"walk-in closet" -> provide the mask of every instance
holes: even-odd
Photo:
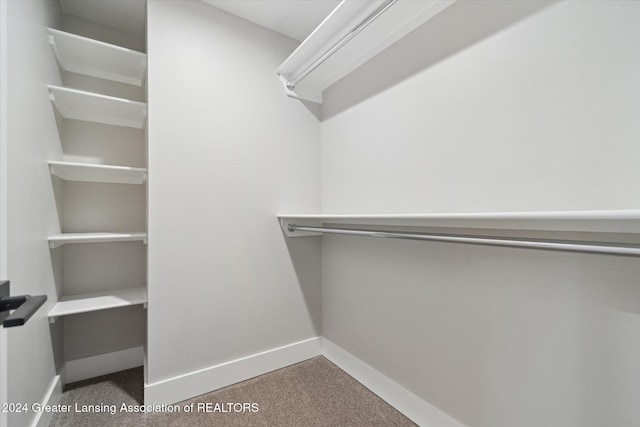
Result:
[[[371,0],[0,0],[0,322],[0,427],[99,425],[184,425],[504,427],[623,427],[640,425],[640,141],[640,1]]]

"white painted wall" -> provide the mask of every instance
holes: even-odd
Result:
[[[284,97],[274,69],[295,49],[297,42],[197,1],[152,1],[148,2],[149,196],[149,251],[148,380],[150,384],[320,335],[320,300],[319,241],[287,242],[274,216],[280,211],[313,211],[319,209],[319,121],[304,105]]]
[[[366,97],[353,96],[365,82],[388,78],[395,68],[409,67],[430,54],[434,32],[427,24],[324,93],[326,119],[322,124],[322,209],[328,213],[424,212],[612,209],[639,208],[640,108],[640,4],[636,2],[593,2],[557,2],[476,42],[460,46]],[[573,427],[639,425],[640,407],[633,401],[640,391],[640,286],[640,264],[631,258],[346,237],[322,237],[323,335],[426,400],[471,427],[552,426]],[[476,2],[475,22],[482,22],[481,7],[491,10],[525,7],[519,2]],[[472,20],[455,28],[461,38],[475,28]]]
[[[6,149],[2,175],[6,188],[6,227],[2,234],[4,254],[2,277],[11,280],[12,295],[28,294],[35,295],[46,294],[49,301],[23,326],[6,330],[8,341],[8,373],[1,381],[8,381],[8,402],[43,402],[56,374],[54,346],[59,340],[55,328],[50,329],[47,314],[56,300],[54,265],[56,261],[52,260],[46,239],[47,235],[60,231],[53,188],[46,161],[50,159],[58,159],[62,156],[55,120],[46,85],[60,82],[53,54],[48,44],[47,27],[59,28],[61,24],[61,11],[57,3],[48,1],[10,1],[2,6],[6,15],[6,28],[1,29],[6,40],[2,54],[6,62],[5,89],[1,96],[6,99],[6,115],[2,118]],[[1,421],[6,421],[8,426],[25,426],[33,422],[36,414],[32,412],[3,414]]]
[[[115,97],[128,99],[141,102],[146,102],[146,98],[145,87],[125,84],[79,74],[70,72],[64,72],[63,79],[64,86],[72,87],[81,90]]]
[[[73,120],[64,120],[61,135],[64,153],[64,160],[72,162],[84,162],[98,164],[137,167],[146,167],[144,136],[144,130]],[[74,84],[68,87],[77,88]]]
[[[8,188],[7,181],[7,134],[6,125],[8,118],[7,112],[8,106],[7,98],[5,95],[8,89],[8,84],[6,77],[8,68],[6,55],[0,55],[0,277],[6,278],[8,274],[7,270],[8,258],[7,254],[8,248],[8,242],[5,236],[8,232],[7,213],[7,192]],[[0,401],[8,402],[8,366],[7,335],[5,329],[0,327]],[[0,51],[7,52],[8,38],[7,24],[8,20],[6,3],[0,1]],[[7,413],[0,413],[0,426],[5,427],[7,423]]]
[[[344,211],[384,212],[392,209],[405,212],[520,210],[618,209],[638,206],[640,181],[636,160],[640,147],[637,142],[640,126],[635,114],[640,107],[640,86],[630,83],[639,72],[638,49],[637,2],[616,1],[611,4],[604,2],[572,2],[560,3],[455,54],[355,107],[323,123],[323,207],[327,212]],[[348,96],[349,87],[341,85],[325,91],[327,98]],[[412,43],[396,44],[396,50],[413,48],[414,56],[421,51],[420,38],[414,37]],[[395,67],[402,67],[402,56],[385,55],[394,58]],[[354,174],[354,163],[360,173]],[[353,83],[359,74],[350,77]],[[412,59],[405,53],[404,61]]]
[[[125,32],[90,20],[66,13],[63,16],[63,24],[65,31],[73,33],[81,36],[90,38],[141,52],[145,52],[145,42],[144,38],[132,33]]]

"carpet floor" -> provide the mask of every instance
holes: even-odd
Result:
[[[415,426],[415,424],[343,371],[323,357],[317,357],[171,406],[179,408],[180,412],[131,413],[143,403],[143,376],[142,367],[70,384],[66,386],[60,404],[69,406],[71,413],[55,413],[50,425],[55,427],[70,426],[176,426],[276,426],[280,427],[347,426]],[[132,408],[122,411],[123,404]],[[185,411],[185,407],[194,408],[191,412]]]

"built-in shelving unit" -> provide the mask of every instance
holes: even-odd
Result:
[[[147,177],[147,170],[143,168],[90,164],[59,161],[48,161],[51,174],[60,178],[66,181],[73,181],[103,183],[130,184],[143,184]]]
[[[147,55],[133,50],[54,29],[48,29],[48,40],[52,50],[51,59],[59,65],[61,85],[49,85],[48,90],[53,112],[58,111],[62,156],[47,161],[51,176],[61,179],[53,181],[59,206],[61,233],[47,238],[52,254],[52,264],[61,283],[57,283],[58,300],[47,315],[52,323],[59,317],[67,316],[60,329],[64,338],[53,345],[70,346],[82,346],[89,337],[86,331],[78,331],[77,322],[94,321],[92,313],[100,311],[109,322],[100,322],[100,328],[131,328],[136,332],[126,341],[112,336],[100,351],[100,364],[93,362],[96,355],[89,355],[84,359],[66,360],[62,370],[74,381],[106,374],[144,364],[144,354],[136,350],[146,341],[141,314],[147,303],[146,274],[146,231],[121,231],[140,230],[145,210],[145,183],[148,177],[144,158],[146,133],[123,128],[145,129],[147,117],[147,104],[136,100],[143,96],[147,70]],[[83,33],[101,36],[104,32],[88,23]],[[132,338],[137,344],[123,353],[122,346],[131,345]],[[78,185],[73,182],[113,184],[109,185]],[[134,307],[130,310],[107,312],[120,307]],[[107,214],[101,209],[111,209],[118,217]],[[81,313],[88,317],[79,318],[73,316]],[[109,165],[100,164],[108,159]],[[108,129],[100,124],[113,126]]]
[[[52,323],[58,317],[76,314],[116,308],[143,304],[147,304],[147,293],[145,287],[135,287],[101,292],[95,292],[61,297],[59,301],[49,313],[48,316]]]
[[[351,1],[341,2],[338,6],[301,44],[277,69],[286,93],[290,97],[322,103],[322,91],[363,64],[413,30],[438,14],[456,1],[453,0],[397,1],[391,0],[375,0],[371,1]]]
[[[143,53],[53,29],[49,29],[49,42],[55,54],[57,60],[63,70],[122,83],[139,86],[144,83],[147,65],[147,55]]]
[[[440,213],[404,214],[280,214],[278,218],[286,232],[292,237],[302,235],[303,233],[290,234],[287,230],[287,225],[291,223],[310,226],[322,226],[328,224],[340,224],[356,226],[376,226],[477,229],[543,231],[562,232],[630,233],[640,233],[640,209],[632,210],[557,211],[513,212]]]
[[[79,120],[141,129],[145,127],[147,111],[146,103],[129,100],[83,91],[62,87],[49,85],[50,99],[63,118]]]
[[[111,232],[98,232],[94,233],[65,233],[49,236],[48,241],[51,249],[67,244],[82,243],[95,243],[118,242],[125,242],[140,241],[146,244],[147,242],[147,233],[143,232],[123,232],[119,233]]]

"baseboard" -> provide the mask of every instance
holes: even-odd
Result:
[[[74,360],[67,361],[63,369],[66,373],[64,380],[65,384],[112,373],[141,366],[144,364],[144,350],[142,346],[137,347]]]
[[[154,383],[145,384],[144,405],[172,404],[240,382],[321,355],[325,357],[417,424],[423,427],[466,427],[461,423],[417,396],[408,390],[324,337],[316,337],[287,345]],[[66,382],[71,382],[132,368],[141,365],[144,359],[143,347],[136,348],[70,361],[65,364]],[[62,386],[60,375],[52,385],[45,400],[46,404],[56,404],[60,398]],[[34,427],[47,426],[50,420],[50,414],[39,414],[34,423]]]
[[[184,400],[233,384],[321,355],[322,342],[319,336],[259,353],[165,380],[145,385],[145,394],[144,399],[145,405],[172,404]]]
[[[422,399],[362,361],[327,339],[323,337],[322,346],[322,353],[325,357],[406,416],[421,427],[465,427],[464,425]]]
[[[62,380],[60,375],[54,376],[54,378],[41,403],[41,407],[57,405],[60,401],[62,393]],[[32,427],[47,427],[50,423],[54,414],[49,411],[43,411],[41,412],[37,412],[32,424]]]

